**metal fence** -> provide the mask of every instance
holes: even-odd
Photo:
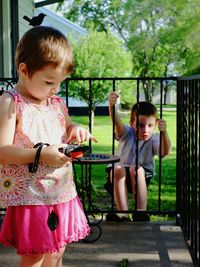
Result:
[[[193,77],[179,78],[177,84],[178,99],[177,104],[177,147],[177,217],[182,229],[186,241],[192,256],[195,266],[200,266],[199,255],[200,242],[199,229],[199,218],[200,212],[199,199],[200,189],[200,168],[199,164],[200,148],[200,80],[200,76],[195,76]]]
[[[195,266],[199,266],[199,249],[200,245],[199,230],[199,216],[200,212],[199,201],[199,189],[200,169],[199,165],[200,141],[200,125],[199,121],[200,107],[200,75],[195,77],[177,78],[148,78],[143,79],[139,78],[107,78],[103,79],[97,78],[71,79],[67,79],[65,84],[66,94],[66,104],[70,107],[68,101],[68,97],[71,83],[83,81],[87,84],[88,96],[88,127],[91,132],[93,131],[92,124],[92,117],[91,108],[93,99],[93,84],[98,81],[105,82],[109,82],[109,86],[108,91],[113,90],[118,90],[119,82],[128,81],[133,83],[133,100],[140,101],[145,83],[149,84],[152,82],[158,87],[160,96],[158,105],[158,109],[160,118],[165,117],[165,109],[163,105],[164,97],[164,92],[166,84],[175,84],[177,91],[177,119],[176,123],[177,129],[176,171],[175,180],[176,193],[175,208],[171,210],[163,208],[164,201],[162,196],[165,189],[165,180],[162,174],[163,164],[160,158],[157,163],[157,187],[156,192],[153,192],[157,204],[155,209],[148,209],[149,213],[154,214],[168,214],[177,217],[177,222],[181,225],[183,233],[194,262]],[[83,183],[78,183],[79,193],[86,192],[83,200],[90,204],[85,206],[88,212],[97,212],[104,213],[112,211],[117,212],[115,206],[113,197],[105,199],[103,206],[98,204],[99,198],[94,194],[95,188],[93,177],[96,167],[90,165],[86,175],[90,178],[86,181],[87,185]],[[12,79],[0,78],[0,89],[9,89],[16,80]],[[112,126],[112,131],[108,134],[111,135],[110,153],[114,155],[116,148],[116,144],[114,140],[114,126]],[[101,165],[100,170],[100,175],[106,178],[105,168]],[[89,143],[91,153],[96,151],[94,145]],[[77,176],[81,175],[78,169]],[[149,191],[152,189],[150,185]],[[132,212],[133,210],[127,211]]]

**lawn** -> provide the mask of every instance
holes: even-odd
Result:
[[[159,209],[164,212],[169,211],[175,210],[176,206],[176,111],[172,110],[163,111],[162,117],[166,120],[168,132],[172,143],[172,153],[160,162],[158,158],[155,159],[156,163],[156,173],[154,178],[148,189],[148,210],[156,213]],[[92,143],[92,153],[112,153],[112,125],[109,116],[96,116],[94,122],[94,127],[92,133],[98,141],[98,143]],[[110,206],[110,198],[107,193],[103,189],[103,184],[105,183],[106,179],[105,165],[93,165],[92,168],[92,177],[93,191],[94,193],[92,197],[93,203],[98,207],[105,210],[106,208]],[[73,116],[72,118],[74,122],[80,124],[85,127],[89,126],[88,125],[88,117],[80,116]],[[123,112],[122,119],[125,123],[129,123],[129,116],[130,116],[128,112]],[[159,184],[159,179],[161,180],[160,195],[161,199],[160,206],[158,206]],[[134,204],[130,195],[130,208],[134,208]],[[161,164],[161,172],[160,179],[159,177],[159,164]],[[117,147],[117,142],[115,142],[115,146]]]

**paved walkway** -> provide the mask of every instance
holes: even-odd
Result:
[[[192,261],[183,237],[180,227],[178,227],[172,222],[124,223],[113,223],[101,222],[102,231],[102,235],[100,239],[94,243],[85,243],[82,241],[78,243],[73,243],[67,246],[63,261],[63,267],[120,267],[119,262],[123,259],[128,259],[128,265],[123,265],[123,267],[181,267],[193,267]],[[16,267],[17,257],[13,249],[7,248],[0,246],[0,267]]]

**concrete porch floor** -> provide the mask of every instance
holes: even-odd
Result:
[[[183,237],[180,227],[176,226],[174,222],[168,222],[128,223],[110,223],[104,221],[101,223],[102,231],[102,235],[100,239],[93,243],[85,243],[82,241],[77,243],[73,243],[67,246],[63,260],[63,267],[115,267],[119,266],[119,262],[124,258],[128,259],[128,267],[192,267],[193,265],[191,258]],[[16,267],[18,257],[13,249],[4,247],[0,245],[0,267]]]

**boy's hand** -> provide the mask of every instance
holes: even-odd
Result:
[[[109,93],[108,98],[109,104],[111,107],[115,105],[117,102],[117,100],[119,96],[116,92],[113,91]]]
[[[164,119],[159,119],[158,122],[158,127],[159,131],[164,132],[166,132],[167,127],[166,122]]]

